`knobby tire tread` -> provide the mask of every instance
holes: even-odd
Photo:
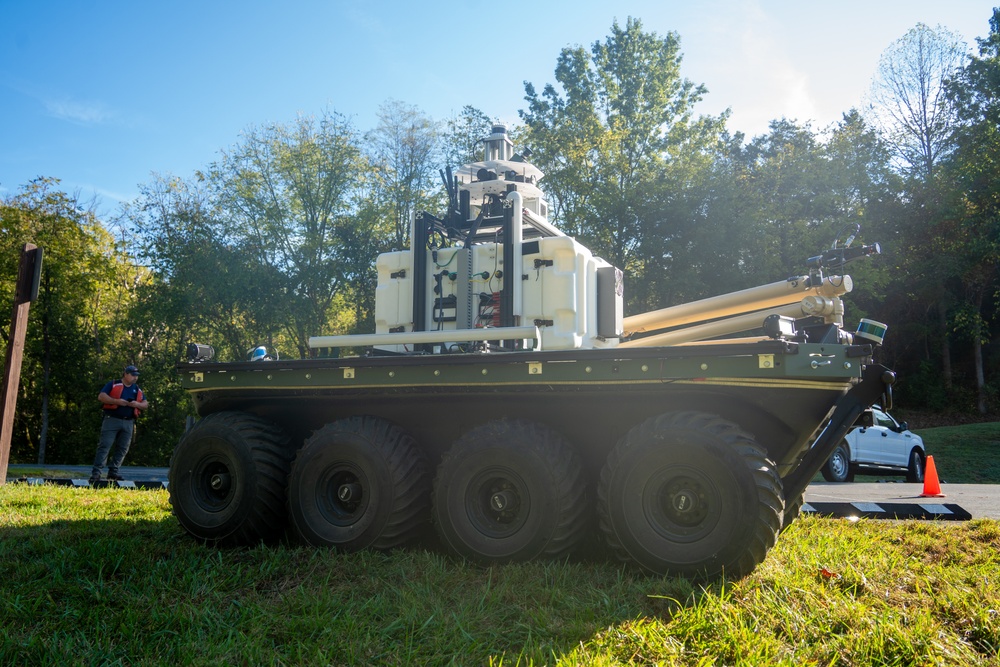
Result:
[[[311,435],[300,452],[301,457],[315,443],[336,438],[338,434],[356,435],[366,440],[385,462],[392,480],[393,494],[389,519],[379,534],[367,547],[377,550],[389,550],[409,542],[426,525],[429,508],[430,473],[425,456],[413,438],[405,431],[391,422],[372,416],[356,416],[337,421],[324,426]]]
[[[255,415],[231,411],[210,414],[197,422],[176,447],[171,458],[171,475],[174,470],[175,457],[186,439],[194,437],[209,428],[226,428],[238,434],[243,441],[249,445],[249,453],[254,466],[257,486],[252,509],[242,523],[227,534],[202,538],[221,547],[253,545],[262,541],[269,542],[281,538],[286,528],[285,495],[288,475],[293,454],[288,435],[279,426]],[[170,502],[176,514],[178,507],[174,495],[170,493]],[[172,479],[169,488],[176,488]]]
[[[692,430],[704,432],[722,441],[741,457],[752,474],[757,492],[758,510],[754,518],[754,528],[751,538],[740,556],[722,566],[718,572],[705,572],[709,576],[720,574],[734,578],[744,577],[759,565],[776,542],[782,527],[785,509],[781,481],[764,448],[749,434],[734,423],[712,414],[692,411],[686,412],[666,413],[649,419],[630,430],[612,451],[601,473],[598,489],[598,524],[607,544],[616,558],[623,562],[634,564],[634,560],[616,534],[608,508],[610,499],[608,495],[612,475],[627,450],[635,447],[654,446],[660,435],[676,430]]]
[[[479,426],[462,436],[444,456],[437,470],[437,485],[450,477],[451,470],[462,457],[467,448],[477,449],[480,442],[492,435],[502,435],[512,453],[522,451],[539,457],[555,482],[555,511],[558,521],[540,553],[533,557],[549,560],[561,559],[570,554],[586,535],[587,518],[591,511],[586,480],[582,463],[575,451],[562,435],[541,424],[522,419],[502,419]],[[444,516],[435,505],[434,517]]]

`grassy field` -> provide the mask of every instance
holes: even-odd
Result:
[[[916,431],[924,440],[927,452],[934,456],[936,466],[941,480],[953,483],[1000,483],[1000,422],[992,422],[957,426],[932,428]]]
[[[742,581],[699,586],[682,579],[645,577],[606,561],[525,564],[482,568],[454,561],[430,549],[345,554],[291,545],[229,550],[207,548],[186,537],[170,514],[166,492],[8,484],[0,489],[0,664],[205,665],[237,664],[426,665],[715,665],[998,665],[1000,656],[1000,522],[985,520],[961,523],[847,521],[804,517],[787,529],[761,567]]]

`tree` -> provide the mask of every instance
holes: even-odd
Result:
[[[934,29],[920,23],[891,45],[883,54],[869,93],[870,99],[869,116],[892,147],[895,161],[908,180],[907,185],[912,206],[909,217],[913,227],[911,238],[939,238],[936,228],[941,214],[941,195],[936,178],[938,165],[954,148],[952,133],[956,120],[955,109],[945,92],[947,82],[962,65],[966,47],[957,35],[939,26]],[[932,301],[936,306],[941,369],[946,387],[950,387],[952,371],[948,316],[954,300],[946,282],[939,279],[937,293]],[[920,243],[915,248],[914,261],[924,268],[937,265],[937,278],[941,276],[943,254],[931,251],[937,243]]]
[[[878,242],[882,248],[882,256],[850,265],[850,272],[857,287],[848,300],[850,319],[854,321],[864,317],[890,323],[890,335],[886,337],[880,356],[881,362],[901,371],[897,387],[909,405],[926,404],[929,396],[939,390],[925,381],[915,381],[911,370],[928,363],[937,329],[933,322],[936,300],[926,297],[942,287],[925,258],[926,240],[923,235],[927,228],[914,223],[905,198],[902,177],[892,168],[892,148],[858,110],[849,110],[834,129],[826,146],[832,170],[825,178],[833,189],[834,204],[844,225],[860,224],[859,242]]]
[[[954,194],[945,223],[947,251],[953,259],[954,272],[961,285],[962,306],[957,313],[956,328],[969,339],[972,347],[977,409],[982,415],[988,411],[988,394],[982,347],[989,339],[990,324],[989,313],[995,313],[1000,297],[1000,175],[996,166],[1000,163],[1000,9],[994,9],[988,37],[978,40],[979,51],[947,86],[949,101],[953,104],[958,122],[954,132],[955,150],[947,161],[948,175],[954,184]]]
[[[93,439],[100,415],[95,398],[103,370],[98,342],[107,332],[109,314],[101,293],[118,272],[122,260],[112,240],[98,222],[92,210],[77,199],[57,190],[58,179],[40,178],[21,188],[15,196],[0,202],[0,254],[3,258],[4,292],[12,289],[20,247],[29,240],[42,248],[44,255],[39,294],[28,323],[19,400],[12,453],[21,459],[36,457],[38,462],[75,462],[93,451]],[[8,304],[12,295],[3,294]]]
[[[951,132],[955,122],[955,110],[945,93],[945,85],[962,64],[966,51],[965,43],[955,34],[939,26],[935,30],[920,22],[891,45],[882,55],[869,95],[871,100],[870,115],[894,148],[896,157],[909,174],[921,180],[930,179],[939,160],[952,150]]]
[[[543,185],[553,201],[553,217],[569,233],[580,237],[595,253],[632,274],[632,280],[656,270],[651,264],[658,264],[678,225],[666,219],[655,189],[667,166],[696,162],[695,156],[716,146],[726,117],[693,117],[693,107],[707,91],[680,76],[681,53],[678,34],[672,32],[663,37],[643,31],[640,20],[629,18],[624,29],[615,21],[609,38],[593,44],[589,53],[582,48],[564,48],[558,59],[555,76],[562,93],[549,83],[539,95],[532,84],[525,83],[527,110],[520,113],[535,163],[547,174]]]
[[[246,131],[243,142],[223,153],[220,160],[209,167],[206,175],[217,217],[225,223],[225,236],[259,268],[256,284],[273,296],[264,307],[283,314],[282,326],[300,357],[309,355],[308,338],[324,331],[331,317],[331,309],[338,291],[353,278],[350,251],[339,242],[357,222],[352,214],[364,167],[358,136],[349,122],[336,113],[325,113],[318,118],[301,117],[291,126],[276,124]]]
[[[269,266],[257,263],[256,256],[237,244],[239,238],[228,236],[229,224],[221,218],[202,181],[185,182],[177,178],[158,177],[140,188],[140,198],[126,207],[121,217],[140,234],[142,256],[154,272],[154,279],[145,286],[131,320],[146,322],[149,339],[170,340],[174,347],[172,354],[175,358],[182,353],[184,344],[193,340],[210,340],[222,358],[241,359],[249,348],[261,343],[277,348],[277,335],[287,316],[287,304],[283,299],[285,278]]]
[[[408,242],[410,219],[415,212],[431,204],[438,179],[434,166],[438,160],[438,124],[414,107],[408,106],[396,100],[390,100],[381,106],[378,113],[378,126],[366,136],[371,173],[380,186],[378,190],[385,202],[383,209],[393,222],[393,244],[396,249],[403,249]]]
[[[891,153],[886,143],[858,110],[852,109],[843,114],[841,121],[834,127],[826,144],[826,154],[831,165],[830,184],[833,191],[833,206],[836,213],[846,223],[857,223],[881,233],[887,230],[878,229],[889,222],[888,210],[898,206],[898,194],[902,186],[898,177],[891,167]]]
[[[651,219],[641,247],[641,253],[628,288],[630,307],[643,310],[687,302],[736,290],[757,284],[753,256],[749,254],[754,234],[745,210],[734,160],[743,136],[722,135],[717,145],[687,154],[680,154],[665,162],[653,183],[651,194]]]
[[[442,138],[443,151],[446,165],[456,167],[483,160],[483,151],[482,142],[491,132],[493,121],[489,116],[477,108],[466,105],[458,115],[447,120]],[[510,127],[507,134],[511,134]]]
[[[802,269],[806,258],[829,245],[832,236],[845,227],[846,221],[839,221],[829,177],[830,165],[825,148],[809,124],[800,125],[790,120],[782,119],[770,122],[769,133],[753,139],[744,150],[746,171],[743,180],[751,209],[759,217],[755,224],[759,231],[752,252],[757,258],[759,275],[777,275]]]

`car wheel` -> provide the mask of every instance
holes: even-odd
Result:
[[[924,472],[925,468],[924,461],[924,456],[919,449],[913,449],[910,454],[906,479],[907,482],[914,483],[920,483],[924,481]]]
[[[836,448],[821,471],[825,480],[829,482],[852,482],[854,478],[854,474],[851,468],[848,446],[842,441]]]

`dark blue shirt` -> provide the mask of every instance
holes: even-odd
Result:
[[[104,414],[110,416],[121,418],[133,418],[135,414],[135,409],[129,406],[117,406],[113,409],[104,409]],[[123,386],[120,398],[130,401],[137,400],[139,389],[138,384],[134,383],[130,386],[126,386],[122,383]],[[106,394],[111,395],[113,387],[117,381],[111,381],[106,384],[101,391]]]

